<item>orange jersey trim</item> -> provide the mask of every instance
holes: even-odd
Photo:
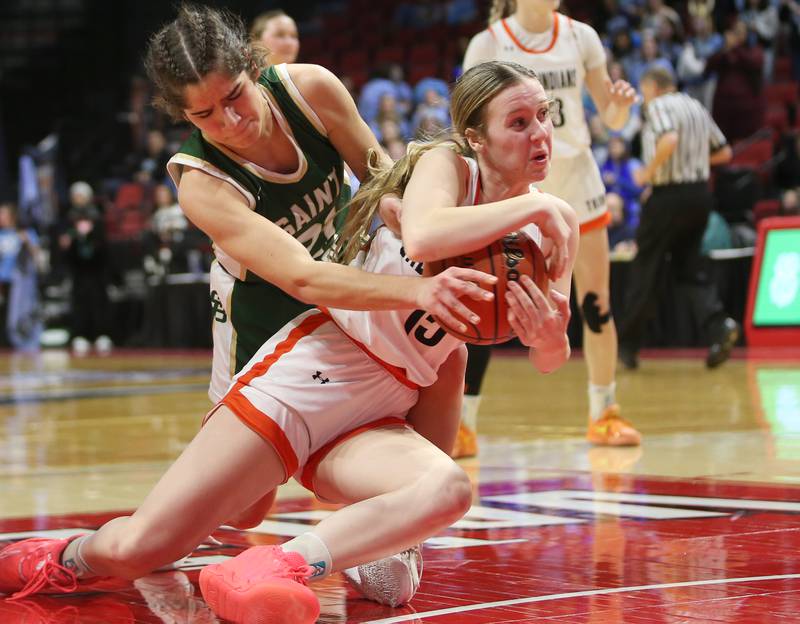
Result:
[[[336,324],[345,336],[367,355],[382,367],[401,383],[412,390],[417,390],[421,387],[409,379],[405,368],[396,366],[384,361],[369,350],[368,347],[345,332],[329,314],[327,308],[318,308],[326,318]]]
[[[242,392],[242,388],[248,385],[254,378],[264,375],[275,362],[294,348],[301,339],[311,334],[319,327],[332,319],[323,314],[315,314],[304,319],[298,326],[291,330],[286,338],[277,344],[274,351],[267,355],[244,375],[237,379],[233,386],[220,402],[228,407],[249,427],[274,446],[285,467],[287,481],[299,468],[299,461],[287,437],[281,428],[266,414],[257,409]]]
[[[501,20],[503,27],[508,35],[518,48],[527,53],[534,54],[543,54],[549,52],[553,48],[557,41],[559,33],[559,28],[560,22],[558,13],[553,11],[554,20],[553,35],[550,43],[546,48],[539,50],[529,49],[522,44],[510,29],[505,18]]]
[[[409,426],[405,419],[394,417],[384,417],[356,428],[339,436],[332,441],[322,447],[310,456],[301,473],[300,480],[301,484],[309,490],[313,492],[313,480],[319,465],[325,458],[329,452],[338,445],[362,433],[375,429],[385,427],[392,427]]]
[[[611,212],[607,212],[602,215],[596,218],[584,223],[580,224],[580,233],[583,234],[593,230],[598,229],[605,227],[610,223],[611,219]]]
[[[254,407],[242,393],[232,390],[220,402],[227,407],[248,427],[273,446],[282,461],[285,471],[284,484],[296,472],[299,466],[299,461],[293,449],[289,440],[280,426],[266,414]]]

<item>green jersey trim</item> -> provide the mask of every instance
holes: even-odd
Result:
[[[206,173],[229,183],[245,197],[251,210],[254,210],[256,206],[256,199],[249,191],[228,174],[206,161],[196,157],[183,153],[178,153],[169,159],[167,166],[168,173],[178,189],[184,166],[200,170]]]

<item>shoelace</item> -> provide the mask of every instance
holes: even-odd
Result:
[[[314,574],[315,570],[313,567],[306,564],[288,568],[288,574],[291,575],[292,579],[304,585],[308,585],[308,579]]]
[[[64,593],[69,593],[75,591],[78,586],[78,581],[76,575],[72,571],[60,564],[53,562],[49,557],[43,564],[31,577],[23,587],[22,589],[8,597],[7,600],[19,600],[39,592],[43,589],[50,587]]]

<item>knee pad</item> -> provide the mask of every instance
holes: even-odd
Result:
[[[594,333],[601,333],[603,325],[607,324],[611,318],[610,308],[604,315],[600,313],[599,305],[597,304],[598,298],[597,294],[593,292],[588,292],[584,298],[581,307],[582,314],[585,321],[590,330]]]

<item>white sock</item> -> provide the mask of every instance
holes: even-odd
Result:
[[[464,394],[462,401],[462,405],[461,422],[473,431],[477,431],[477,421],[478,411],[481,400],[481,395],[476,395]]]
[[[310,566],[314,568],[315,572],[311,576],[311,580],[319,580],[330,574],[332,569],[332,559],[328,548],[319,536],[310,532],[306,532],[281,545],[283,550],[289,552],[296,552],[301,555]]]
[[[606,385],[601,385],[589,384],[588,390],[590,406],[590,419],[595,420],[600,418],[606,408],[615,403],[615,394],[616,382]]]
[[[68,544],[64,550],[61,557],[63,566],[71,570],[79,578],[85,578],[97,576],[96,572],[86,563],[82,555],[82,546],[86,539],[90,537],[89,535],[84,535],[75,539]]]

